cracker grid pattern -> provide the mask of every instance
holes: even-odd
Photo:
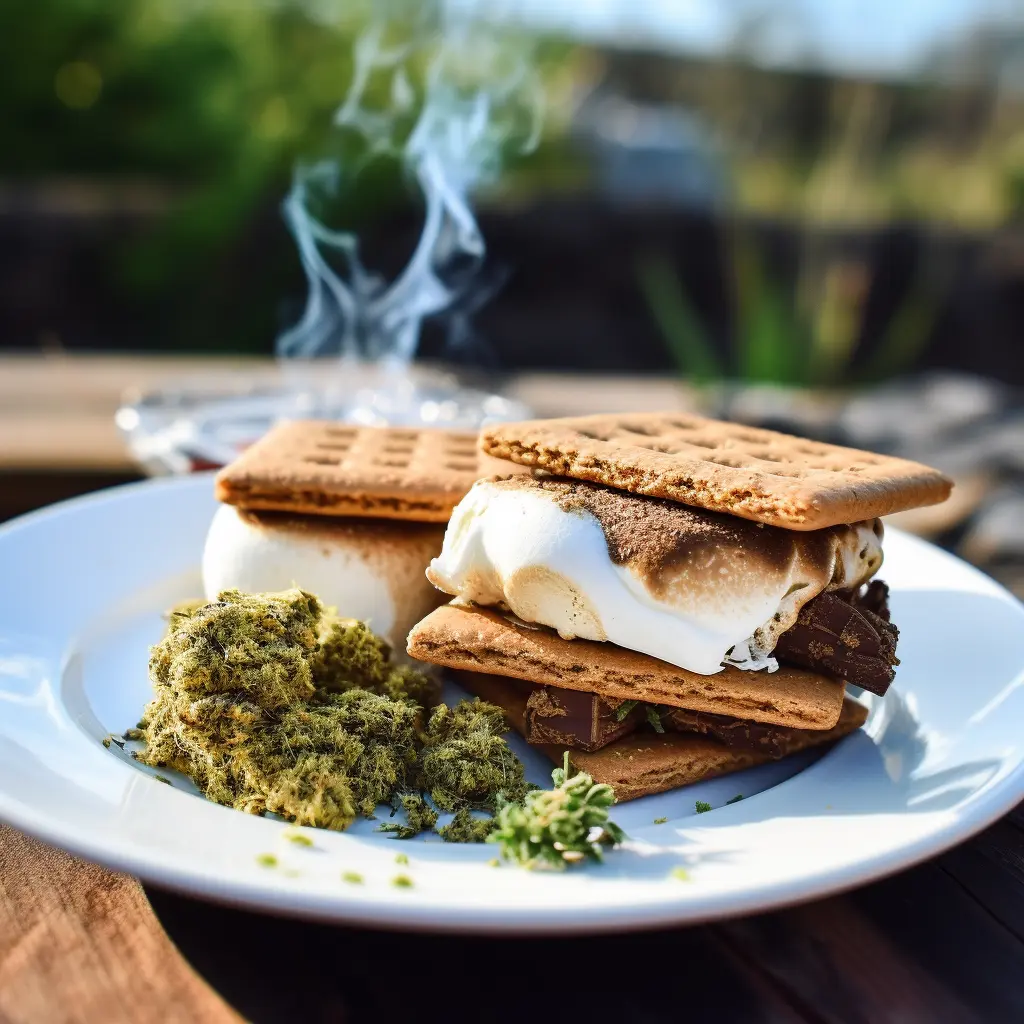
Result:
[[[296,421],[279,424],[217,475],[216,494],[220,501],[248,509],[342,516],[363,516],[447,523],[453,508],[481,473],[476,434],[431,429],[372,427],[317,421]]]
[[[640,494],[664,498],[789,529],[808,530],[867,519],[946,500],[952,483],[939,471],[907,460],[794,437],[764,429],[675,414],[652,413],[616,416],[603,415],[499,425],[484,432],[480,443],[487,454],[563,476],[595,482]]]

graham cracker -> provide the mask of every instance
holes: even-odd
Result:
[[[845,692],[845,684],[810,671],[784,666],[774,673],[744,671],[730,666],[713,675],[699,675],[652,657],[608,643],[579,639],[565,640],[552,631],[518,623],[487,609],[449,604],[436,609],[414,627],[408,637],[407,652],[418,660],[463,670],[506,676],[533,683],[598,693],[609,697],[667,705],[800,729],[827,730],[837,725]]]
[[[768,430],[674,413],[641,413],[629,415],[603,415],[502,424],[486,428],[480,439],[485,453],[561,476],[599,483],[633,493],[663,498],[793,530],[810,530],[868,519],[946,500],[953,483],[939,471],[911,461],[803,439]]]
[[[219,501],[246,509],[335,516],[359,516],[427,522],[447,522],[454,507],[481,474],[493,471],[493,460],[481,463],[476,434],[425,428],[370,427],[327,421],[294,421],[280,423],[218,474],[214,488]]]
[[[619,803],[662,792],[759,765],[777,759],[759,752],[731,750],[719,742],[695,734],[646,732],[630,734],[594,752],[569,750],[570,762],[575,769],[590,774],[596,782],[612,785]],[[473,672],[458,674],[458,682],[471,692],[485,700],[502,707],[511,726],[522,734],[525,727],[525,709],[530,687],[519,680]],[[867,708],[855,700],[845,698],[837,724],[829,730],[809,730],[793,738],[786,755],[836,741],[860,728],[867,718]],[[561,763],[566,748],[558,746],[541,746],[541,750],[556,764]]]

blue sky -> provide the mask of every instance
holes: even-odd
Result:
[[[1018,0],[776,0],[771,3],[760,0],[448,0],[451,9],[472,10],[497,19],[524,23],[540,30],[560,31],[596,42],[711,55],[725,50],[743,16],[766,11],[772,23],[757,58],[766,64],[789,66],[821,65],[840,73],[897,76],[922,69],[934,47],[953,43],[980,25],[1003,24],[1024,28],[1024,3]]]

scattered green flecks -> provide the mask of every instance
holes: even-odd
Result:
[[[313,847],[314,843],[312,839],[303,833],[295,831],[285,831],[284,838],[288,841],[296,845],[304,847]]]
[[[273,854],[269,853],[257,854],[256,861],[259,866],[270,869],[278,867],[278,858]]]
[[[742,794],[738,794],[726,802],[728,806],[729,805],[737,803],[744,799]]]
[[[713,809],[711,804],[707,802],[698,800],[695,804],[695,809],[697,814],[709,812]]]
[[[496,868],[501,866],[501,863],[499,859],[495,857],[487,861],[487,866]]]
[[[408,875],[400,874],[394,877],[391,881],[391,883],[394,887],[401,888],[411,888],[414,884],[412,879]]]
[[[679,881],[690,881],[691,877],[689,871],[685,868],[681,866],[677,866],[671,870],[670,877]]]
[[[109,749],[112,741],[110,736],[106,736],[101,741],[104,748]]]
[[[159,774],[154,774],[154,779],[159,782],[166,785],[173,785],[170,779],[163,775]]]
[[[354,871],[346,871],[341,874],[341,879],[347,883],[359,885],[363,884],[364,880],[363,876],[359,873]]]
[[[667,817],[661,817],[654,819],[654,824],[658,825],[662,824],[667,823],[668,819]]]
[[[399,865],[403,865],[407,866],[409,863],[409,859],[407,855],[403,853],[398,853],[395,858],[395,863]]]

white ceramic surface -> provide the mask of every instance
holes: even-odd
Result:
[[[818,758],[806,756],[624,805],[613,815],[632,838],[603,864],[555,874],[488,866],[493,847],[446,845],[435,838],[399,842],[375,832],[375,822],[359,822],[345,835],[305,829],[312,847],[289,842],[290,827],[216,806],[197,796],[181,779],[168,786],[101,739],[134,724],[147,697],[146,649],[162,632],[161,612],[173,601],[200,593],[199,565],[204,535],[215,507],[208,475],[132,485],[56,506],[0,528],[0,818],[55,845],[158,884],[217,900],[325,919],[434,930],[473,930],[499,933],[612,929],[695,921],[759,910],[861,884],[935,854],[984,827],[1024,798],[1024,607],[984,575],[924,542],[889,531],[883,576],[892,586],[893,617],[901,631],[898,680],[884,701],[876,701],[867,727]],[[545,782],[551,765],[515,741],[536,782]],[[398,872],[414,880],[410,889],[390,884]],[[696,816],[695,800],[709,801],[716,810]],[[267,852],[279,858],[276,869],[258,863]],[[364,883],[345,882],[342,872],[359,872]]]

